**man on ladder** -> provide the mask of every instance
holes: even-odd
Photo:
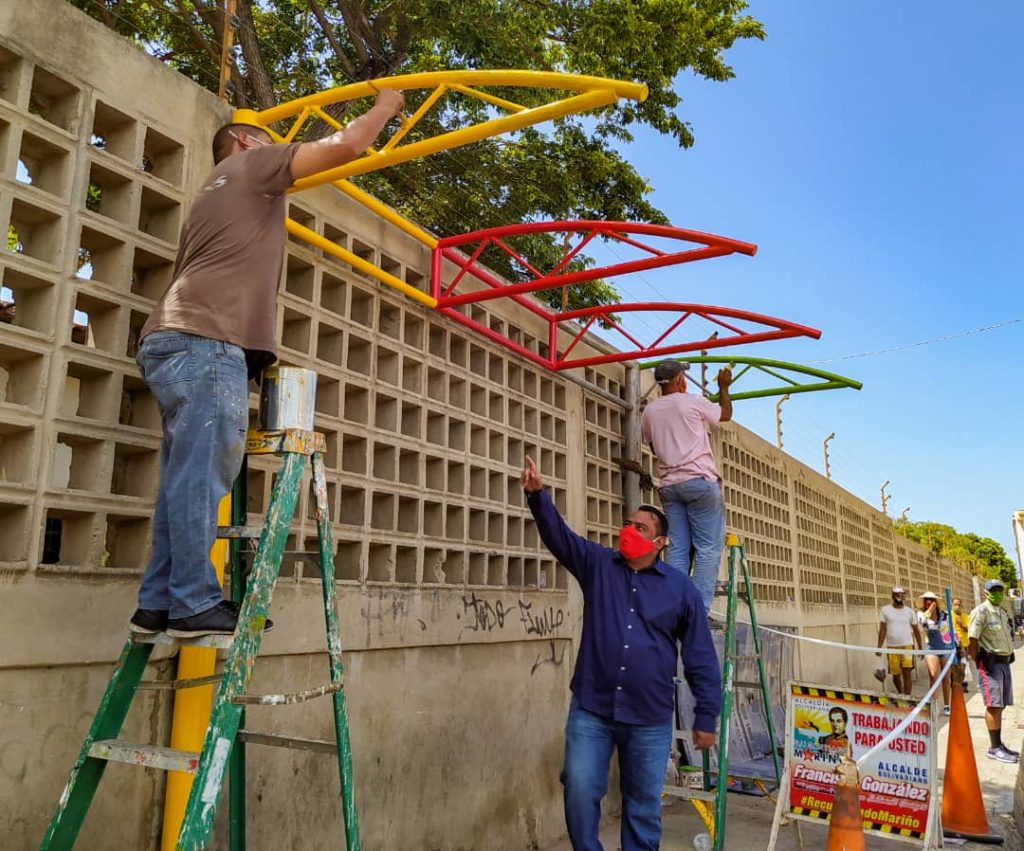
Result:
[[[709,613],[715,592],[725,533],[725,510],[720,481],[707,432],[707,426],[731,421],[732,404],[729,394],[731,371],[723,368],[718,374],[719,404],[715,404],[697,394],[687,394],[685,372],[689,363],[668,359],[656,365],[654,376],[662,395],[647,406],[642,416],[641,432],[657,457],[660,483],[659,496],[669,523],[670,542],[668,564],[686,574],[691,575],[690,550],[694,549],[692,576],[705,608]]]
[[[326,497],[323,436],[304,427],[257,433],[247,442],[248,380],[276,359],[276,295],[284,256],[286,191],[295,179],[317,173],[359,157],[405,103],[398,92],[382,90],[371,109],[343,130],[319,142],[275,146],[264,129],[238,122],[224,126],[213,137],[214,168],[194,202],[182,232],[172,282],[140,334],[139,366],[161,409],[163,432],[159,491],[153,519],[153,554],[144,576],[128,639],[98,708],[41,845],[41,851],[68,851],[74,844],[109,761],[194,774],[175,848],[196,851],[206,845],[229,763],[232,783],[231,848],[245,848],[243,742],[337,753],[346,849],[358,851],[360,844],[354,797],[340,634],[336,608],[331,523]],[[267,615],[307,458],[312,470],[331,683],[287,696],[246,693],[264,632],[270,625]],[[199,753],[118,739],[155,643],[184,643],[228,649],[221,675],[176,681],[172,688],[193,688],[219,680],[203,745]],[[229,527],[233,537],[260,537],[245,595],[235,583],[236,604],[225,601],[208,554],[217,534],[217,506],[240,472],[245,452],[282,456],[263,529]],[[286,705],[331,695],[336,741],[326,742],[243,730],[245,704]]]
[[[362,155],[390,119],[400,112],[405,101],[398,91],[381,90],[372,109],[333,136],[314,142],[276,146],[263,128],[238,123],[222,126],[213,138],[214,167],[194,201],[181,233],[171,284],[142,329],[137,363],[160,408],[163,430],[158,494],[152,522],[153,548],[130,623],[131,630],[142,635],[164,632],[179,639],[235,632],[238,606],[225,600],[208,554],[217,534],[217,504],[230,489],[242,463],[248,419],[248,381],[276,360],[276,298],[285,246],[286,192],[293,181],[343,164]]]

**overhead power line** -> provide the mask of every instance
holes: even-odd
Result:
[[[865,352],[821,360],[812,362],[818,364],[822,364],[840,361],[880,355],[939,343],[997,329],[1024,322],[1024,317],[1003,322],[945,335],[917,342]]]

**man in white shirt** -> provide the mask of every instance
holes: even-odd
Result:
[[[899,585],[892,588],[892,604],[883,606],[880,611],[880,623],[877,647],[884,646],[894,651],[887,654],[889,672],[892,676],[896,690],[905,695],[910,695],[912,690],[912,675],[914,667],[914,656],[904,651],[911,651],[916,644],[918,650],[922,649],[922,640],[915,613],[911,607],[905,606],[905,589]]]

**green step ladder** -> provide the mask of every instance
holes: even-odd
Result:
[[[773,762],[776,788],[781,781],[782,774],[767,679],[763,661],[752,587],[744,548],[735,534],[727,532],[726,543],[729,549],[728,564],[728,579],[722,592],[727,598],[722,669],[723,694],[717,747],[717,767],[712,771],[709,750],[702,752],[702,789],[696,789],[685,786],[664,786],[663,794],[688,800],[694,807],[707,828],[713,851],[724,850],[727,801],[729,778],[749,779],[771,798],[763,778],[729,774],[728,754],[734,695],[736,688],[755,689],[761,692]],[[736,613],[738,596],[745,599],[749,615],[754,651],[753,657],[738,656],[736,646]],[[735,677],[736,662],[757,660],[759,678],[758,682],[739,681]],[[711,775],[716,775],[715,790],[711,789]],[[674,739],[681,739],[682,731],[675,730]]]
[[[352,761],[345,700],[342,652],[335,596],[333,549],[324,464],[325,439],[321,433],[288,429],[281,431],[249,431],[246,443],[247,455],[280,455],[282,459],[262,528],[245,527],[245,464],[233,491],[232,522],[237,525],[219,528],[219,537],[232,539],[232,597],[242,605],[234,635],[179,640],[165,634],[129,636],[40,847],[40,851],[65,851],[72,848],[109,761],[194,774],[194,779],[176,846],[179,851],[197,851],[207,845],[223,783],[230,767],[230,849],[245,850],[244,744],[251,743],[328,752],[337,754],[347,851],[358,851],[360,844],[354,797]],[[252,676],[292,520],[307,459],[311,461],[331,683],[303,692],[285,695],[251,695],[244,692]],[[117,739],[151,654],[156,645],[216,647],[228,649],[221,675],[176,682],[174,687],[195,687],[219,682],[202,751],[197,753],[150,745],[131,744]],[[328,742],[255,733],[244,729],[244,706],[292,704],[328,694],[332,696],[336,741]],[[242,576],[240,552],[243,540],[259,538],[247,586]]]

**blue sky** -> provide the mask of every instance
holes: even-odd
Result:
[[[912,343],[1024,317],[1021,279],[1024,183],[1020,161],[1024,145],[1024,56],[1019,45],[1024,6],[1007,1],[974,8],[948,0],[926,3],[754,1],[749,11],[766,25],[767,40],[740,43],[727,54],[737,76],[726,84],[680,77],[681,115],[693,125],[697,144],[685,152],[652,132],[643,132],[623,151],[654,186],[653,200],[676,225],[757,242],[758,256],[718,259],[615,281],[626,301],[668,299],[746,308],[813,325],[824,331],[820,341],[780,341],[749,348],[747,354],[811,364],[858,379],[865,388],[794,396],[782,407],[785,450],[821,471],[823,438],[835,430],[830,452],[833,480],[878,508],[882,482],[889,480],[890,516],[908,507],[910,520],[933,520],[997,539],[1016,561],[1010,524],[1012,510],[1024,508],[1024,455],[1019,424],[1024,417],[1024,384],[1021,380],[1024,322],[927,346],[866,357],[833,359]],[[774,443],[775,398],[737,403],[736,420]]]

